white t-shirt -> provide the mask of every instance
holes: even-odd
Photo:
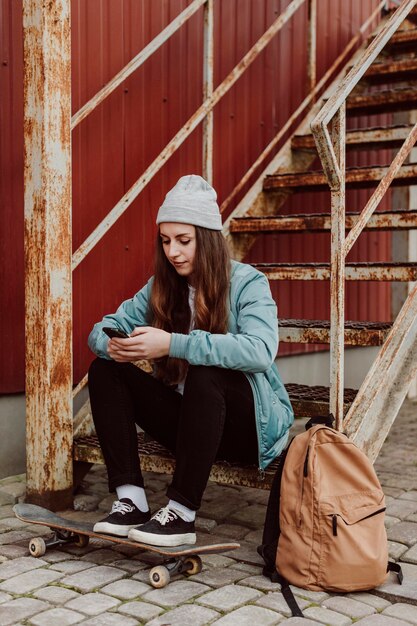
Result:
[[[191,313],[190,319],[190,323],[189,332],[193,329],[195,321],[195,288],[190,285],[188,285],[189,290],[188,301]],[[184,391],[185,379],[179,382],[177,386],[176,391],[182,394]]]

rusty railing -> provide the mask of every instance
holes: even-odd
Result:
[[[386,24],[352,68],[312,122],[311,127],[323,167],[331,192],[331,319],[330,342],[330,410],[335,416],[338,430],[353,424],[352,415],[357,412],[359,399],[352,406],[344,421],[343,416],[344,360],[345,278],[345,263],[347,255],[385,194],[389,186],[410,152],[417,138],[417,123],[412,129],[384,176],[362,211],[359,220],[345,237],[345,178],[346,174],[345,155],[346,133],[346,99],[389,40],[416,4],[417,0],[403,0]],[[387,339],[404,330],[394,324],[393,328]],[[370,411],[368,416],[370,421],[376,416]],[[373,447],[373,457],[377,449],[379,444]],[[368,396],[370,380],[364,382],[368,385]],[[363,397],[360,390],[358,397]]]

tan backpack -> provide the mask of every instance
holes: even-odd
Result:
[[[343,434],[324,424],[309,426],[317,420],[312,420],[307,425],[308,430],[293,439],[282,458],[271,492],[264,532],[263,543],[257,550],[266,560],[264,574],[288,587],[288,583],[304,589],[338,592],[348,592],[371,589],[385,582],[388,569],[398,570],[398,566],[387,567],[388,561],[387,535],[384,524],[385,498],[372,464],[363,452]],[[331,424],[332,416],[320,420]],[[271,559],[274,552],[275,566],[271,566]],[[279,505],[276,500],[279,491]]]

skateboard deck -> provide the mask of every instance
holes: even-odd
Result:
[[[203,539],[197,535],[197,544],[171,547],[159,546],[136,542],[124,537],[120,537],[93,531],[93,524],[64,518],[40,506],[30,504],[20,503],[13,507],[14,515],[22,521],[48,527],[54,532],[53,538],[45,539],[38,537],[31,539],[29,543],[29,551],[32,556],[42,556],[48,547],[53,547],[71,543],[76,546],[85,547],[88,543],[89,538],[99,539],[136,548],[140,551],[150,551],[172,559],[163,565],[152,568],[150,575],[150,581],[153,586],[158,587],[165,586],[173,573],[186,573],[190,575],[201,571],[202,564],[198,555],[202,554],[219,553],[230,551],[239,548],[240,544],[236,542],[217,543],[208,537]]]

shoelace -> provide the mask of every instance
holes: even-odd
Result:
[[[123,514],[131,512],[135,509],[134,508],[133,506],[123,502],[117,501],[115,501],[112,506],[111,513],[111,514],[116,513],[121,513]]]
[[[161,525],[165,525],[165,524],[178,518],[177,514],[167,506],[165,507],[160,509],[152,518],[159,522]]]

